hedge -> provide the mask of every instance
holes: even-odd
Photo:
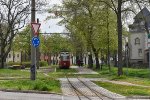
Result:
[[[23,63],[21,64],[21,62],[9,62],[8,61],[7,66],[19,65],[23,65],[26,67],[26,68],[31,66],[31,62],[22,62]],[[40,61],[39,63],[40,67],[47,66],[48,66],[48,63],[45,61]]]

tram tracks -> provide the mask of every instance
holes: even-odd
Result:
[[[111,98],[102,94],[96,90],[92,88],[88,85],[87,85],[86,81],[84,81],[79,78],[78,77],[73,79],[73,80],[66,75],[66,78],[69,84],[74,92],[78,98],[80,100],[82,100],[82,97],[86,98],[88,100],[116,100],[113,98]]]

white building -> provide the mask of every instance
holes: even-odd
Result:
[[[129,59],[130,63],[143,63],[141,64],[146,63],[144,64],[148,63],[148,59],[149,59],[148,55],[148,51],[147,42],[148,38],[147,34],[149,33],[147,33],[145,25],[147,25],[148,29],[150,28],[150,13],[147,8],[144,8],[134,17],[134,21],[132,25],[129,25],[129,30],[130,34],[129,39],[129,45],[128,43],[129,49]],[[144,23],[146,22],[147,24]]]
[[[14,62],[12,61],[17,62],[21,62],[21,52],[16,52],[10,51],[6,59],[6,62]]]

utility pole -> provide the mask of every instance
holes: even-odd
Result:
[[[36,61],[35,60],[36,56],[35,52],[36,54],[35,50],[36,52],[36,48],[33,47],[33,45],[31,45],[31,77],[30,75],[31,80],[35,80],[36,78]],[[32,0],[31,3],[31,23],[35,22],[35,0]],[[34,36],[34,33],[32,29],[31,32],[31,41]]]

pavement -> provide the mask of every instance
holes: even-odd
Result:
[[[11,92],[6,92],[0,91],[0,100],[77,100],[79,99],[75,96],[68,96],[53,94],[44,94],[30,93],[25,93]]]

